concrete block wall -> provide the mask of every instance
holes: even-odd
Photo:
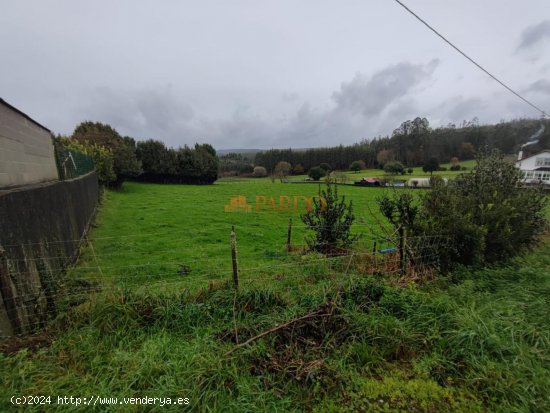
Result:
[[[0,188],[10,187],[50,181],[58,179],[58,175],[55,160],[54,149],[50,132],[33,121],[0,99]]]
[[[96,173],[92,173],[70,180],[29,185],[0,192],[0,338],[14,334],[29,333],[37,330],[56,315],[57,299],[69,295],[64,282],[65,269],[77,256],[82,236],[87,230],[96,209],[99,197],[99,188]]]

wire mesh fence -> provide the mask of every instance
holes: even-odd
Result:
[[[89,173],[94,170],[94,163],[92,157],[83,153],[73,150],[68,149],[60,145],[55,145],[55,154],[58,173],[60,180],[72,179]]]
[[[165,236],[165,248],[155,249],[154,254],[131,246],[130,236],[113,237],[105,247],[97,251],[93,247],[95,239],[90,239],[81,250],[78,265],[69,268],[56,254],[35,253],[32,259],[16,252],[26,248],[32,248],[34,244],[5,245],[5,253],[0,261],[0,273],[12,280],[24,280],[35,274],[31,282],[14,282],[9,289],[4,288],[2,292],[4,309],[14,328],[14,333],[29,333],[42,328],[68,308],[80,305],[93,297],[104,294],[119,294],[124,291],[148,293],[169,293],[185,291],[197,291],[214,283],[230,285],[235,273],[232,261],[228,227],[228,240],[217,244],[197,243],[190,237]],[[420,281],[431,278],[438,268],[439,252],[447,243],[447,238],[442,236],[427,236],[407,237],[406,244],[395,234],[380,236],[371,234],[363,239],[361,245],[329,255],[312,252],[304,240],[295,241],[289,249],[281,236],[281,244],[265,250],[246,249],[237,255],[239,288],[270,288],[288,293],[298,293],[320,280],[351,274],[358,276],[371,275],[388,278],[399,284]],[[241,227],[242,237],[237,227],[237,241],[239,246],[249,246],[256,241]],[[73,240],[57,240],[58,244],[75,242]],[[117,243],[123,247],[118,249],[111,248]]]

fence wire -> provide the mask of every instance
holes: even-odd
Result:
[[[230,287],[233,274],[229,241],[214,245],[205,243],[198,245],[188,238],[172,237],[165,240],[165,244],[176,243],[177,247],[154,250],[154,255],[148,258],[143,251],[133,248],[116,251],[109,250],[110,243],[96,253],[91,241],[81,251],[79,263],[69,267],[63,261],[64,256],[54,253],[50,256],[43,252],[29,259],[15,253],[34,246],[31,244],[9,245],[0,271],[8,272],[9,279],[15,280],[8,291],[3,291],[3,306],[17,333],[30,333],[42,328],[69,308],[78,306],[101,294],[121,294],[125,291],[170,293],[186,291],[197,291],[214,283],[227,283]],[[397,233],[380,236],[371,234],[363,239],[360,245],[332,256],[311,252],[307,242],[298,241],[286,246],[282,237],[281,244],[259,252],[253,248],[255,241],[244,225],[237,228],[238,247],[244,251],[238,254],[239,267],[238,272],[240,288],[271,288],[289,293],[303,291],[320,279],[348,274],[366,275],[373,274],[405,283],[431,277],[438,268],[439,252],[448,244],[448,238],[441,236],[408,237],[402,249]],[[128,236],[110,237],[115,242],[123,242]],[[58,240],[57,243],[70,242],[75,240]],[[186,238],[188,242],[180,244]]]
[[[73,179],[74,178],[85,175],[93,171],[95,167],[94,162],[92,157],[83,153],[74,150],[70,150],[60,145],[55,145],[55,155],[59,178],[61,180]]]

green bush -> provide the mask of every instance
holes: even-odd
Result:
[[[325,176],[327,174],[326,173],[321,167],[317,166],[318,167],[314,167],[309,170],[308,175],[310,178],[316,181],[320,180],[320,178]]]
[[[357,236],[351,235],[351,226],[354,220],[352,201],[346,202],[345,196],[339,197],[338,192],[338,186],[327,180],[325,190],[319,190],[319,198],[315,198],[313,202],[313,209],[301,216],[301,218],[306,227],[314,232],[314,237],[308,241],[309,248],[320,253],[330,254],[349,247],[356,241]]]
[[[441,253],[450,262],[456,262],[464,264],[491,263],[505,261],[536,243],[538,235],[546,229],[545,208],[547,201],[539,188],[524,188],[521,184],[521,171],[497,152],[482,152],[478,158],[478,164],[471,173],[461,175],[447,185],[434,185],[432,190],[423,196],[419,222],[421,232],[426,235],[445,235],[449,243]]]
[[[388,173],[389,174],[402,174],[404,171],[404,167],[402,163],[398,161],[390,161],[384,165],[384,172]]]
[[[97,122],[86,121],[79,124],[75,129],[71,138],[85,145],[97,145],[108,149],[112,152],[113,158],[113,170],[115,175],[115,179],[108,182],[109,186],[120,189],[125,179],[137,177],[142,172],[141,163],[137,160],[135,152],[135,141],[127,137],[123,137],[113,128],[110,125]]]
[[[350,166],[350,170],[356,172],[356,173],[362,170],[362,169],[366,169],[366,165],[364,161],[360,160],[359,160],[352,162]]]
[[[429,158],[424,164],[422,168],[423,172],[433,174],[433,172],[439,170],[439,161],[435,158]]]
[[[103,185],[109,185],[116,180],[116,175],[114,171],[114,157],[112,152],[110,149],[88,141],[82,143],[70,138],[60,136],[55,139],[56,144],[68,150],[83,153],[92,157],[99,182]]]

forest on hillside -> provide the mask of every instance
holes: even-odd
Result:
[[[407,120],[394,130],[391,136],[366,139],[352,145],[316,148],[303,150],[283,149],[273,149],[257,153],[252,161],[237,154],[229,154],[222,157],[220,167],[228,170],[228,163],[232,164],[234,168],[249,169],[251,164],[265,167],[268,172],[272,172],[277,164],[282,161],[290,163],[293,167],[303,171],[324,163],[330,165],[331,169],[347,170],[354,161],[362,160],[368,168],[377,168],[392,160],[398,161],[407,166],[422,166],[427,160],[435,158],[442,163],[449,162],[451,158],[456,157],[461,160],[473,159],[480,148],[498,149],[505,154],[517,154],[523,144],[544,127],[537,144],[526,147],[524,153],[535,153],[550,146],[550,120],[530,119],[520,119],[489,125],[480,125],[477,118],[459,125],[450,124],[443,127],[431,128],[427,119],[418,117],[413,120]]]

